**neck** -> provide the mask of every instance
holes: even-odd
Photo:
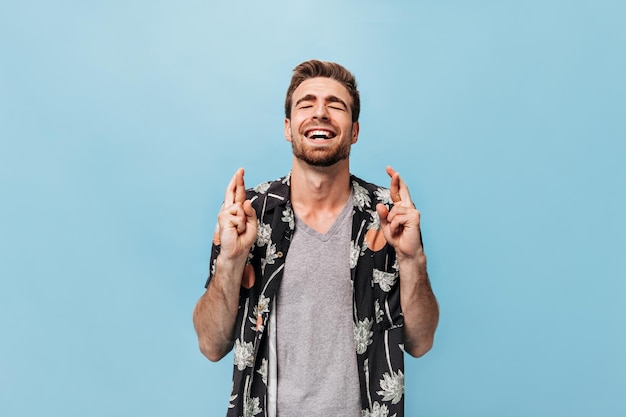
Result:
[[[348,159],[339,162],[329,167],[313,167],[294,157],[291,178],[291,199],[295,214],[311,227],[318,231],[324,232],[328,229],[348,200],[351,191],[349,165]]]

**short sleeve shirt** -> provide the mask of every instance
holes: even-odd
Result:
[[[404,344],[403,319],[400,303],[399,270],[394,249],[384,240],[375,208],[378,203],[392,206],[389,190],[351,176],[353,195],[352,226],[350,254],[350,269],[353,291],[354,350],[358,365],[362,417],[404,417]],[[233,382],[227,417],[266,417],[268,394],[267,384],[269,355],[267,323],[270,316],[270,309],[279,289],[291,238],[295,227],[295,218],[290,199],[290,175],[274,181],[263,183],[247,191],[247,196],[256,212],[258,220],[257,238],[250,251],[242,280],[235,330]],[[219,242],[213,242],[208,286],[215,271],[215,262],[220,250]]]

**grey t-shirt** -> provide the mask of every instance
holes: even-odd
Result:
[[[349,264],[352,216],[352,195],[327,233],[321,234],[310,228],[298,218],[285,264],[285,269],[277,299],[276,318],[277,374],[277,417],[327,417],[331,416],[350,417],[361,416],[359,383],[354,339],[353,318],[353,297]]]

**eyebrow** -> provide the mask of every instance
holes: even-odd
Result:
[[[349,109],[347,105],[343,100],[336,96],[333,95],[325,97],[325,102],[328,103],[340,103],[345,109]],[[308,101],[314,101],[318,98],[315,95],[309,94],[299,99],[295,104],[295,106],[298,106],[301,102]]]

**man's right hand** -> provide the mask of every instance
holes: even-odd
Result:
[[[255,211],[252,207],[251,202],[246,199],[246,192],[244,180],[244,170],[239,168],[228,185],[225,193],[224,204],[218,216],[218,228],[219,242],[221,246],[220,255],[223,261],[238,262],[244,263],[252,245],[255,242],[257,234],[257,219]]]

